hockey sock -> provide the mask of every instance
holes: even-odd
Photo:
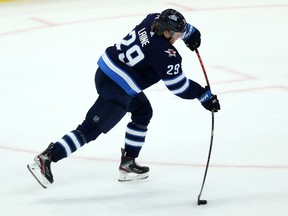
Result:
[[[132,122],[130,122],[127,126],[125,137],[125,150],[127,154],[128,157],[137,158],[142,147],[145,141],[145,139],[147,131],[147,126],[138,125]]]
[[[52,158],[53,162],[56,162],[66,157],[67,157],[78,149],[82,147],[85,143],[87,143],[82,132],[78,131],[79,130],[75,130],[68,133],[64,136],[60,140],[56,142],[52,150]]]

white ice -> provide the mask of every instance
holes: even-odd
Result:
[[[152,215],[159,216],[185,215],[218,216],[233,215],[282,216],[288,213],[288,144],[287,124],[288,118],[288,42],[288,0],[216,0],[156,0],[135,1],[131,0],[48,0],[16,0],[0,3],[0,160],[1,173],[0,182],[0,214],[4,216],[35,215],[48,216],[108,216]],[[158,12],[171,7],[181,11],[189,22],[197,27],[202,32],[202,44],[199,50],[208,74],[213,92],[218,95],[222,108],[215,116],[215,134],[211,162],[202,198],[208,200],[208,205],[198,206],[197,199],[203,178],[210,140],[211,114],[202,107],[197,100],[181,100],[171,93],[160,83],[145,91],[154,109],[154,116],[149,127],[149,132],[138,162],[151,167],[150,177],[144,181],[121,183],[117,182],[120,149],[123,145],[126,126],[130,119],[129,114],[109,133],[86,145],[70,157],[51,165],[56,182],[46,190],[40,187],[26,168],[36,154],[44,150],[51,141],[56,141],[83,121],[86,113],[97,97],[94,85],[94,75],[99,57],[107,47],[116,43],[150,12]],[[183,58],[183,68],[187,76],[205,86],[205,80],[197,56],[179,40],[175,45]]]

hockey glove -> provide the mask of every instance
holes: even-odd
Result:
[[[192,51],[193,51],[200,46],[201,42],[201,34],[198,29],[188,23],[187,24],[186,29],[187,27],[186,33],[183,39],[183,40],[188,48]]]
[[[217,100],[217,96],[212,94],[210,89],[207,85],[204,90],[204,92],[198,99],[201,103],[205,109],[216,112],[220,110],[220,104],[218,98]]]

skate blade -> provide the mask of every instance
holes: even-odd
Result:
[[[140,180],[147,179],[149,176],[149,172],[141,174],[132,173],[128,173],[124,171],[119,170],[120,174],[118,180],[120,182],[124,182],[131,181]]]
[[[32,164],[28,164],[27,167],[30,172],[40,185],[45,189],[47,189],[47,188],[50,184],[48,180],[44,177],[38,164],[36,163],[30,163]]]

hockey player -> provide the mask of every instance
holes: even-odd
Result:
[[[127,112],[131,112],[131,121],[127,126],[125,137],[125,147],[121,149],[122,153],[119,169],[120,172],[119,181],[126,181],[138,179],[144,179],[148,177],[149,167],[145,166],[141,166],[135,162],[144,143],[148,125],[152,116],[152,108],[149,101],[143,91],[144,90],[161,80],[172,93],[184,99],[193,99],[197,98],[200,102],[207,110],[216,112],[220,109],[220,105],[216,95],[213,95],[208,87],[203,88],[196,82],[186,78],[182,70],[181,63],[182,59],[179,53],[173,45],[177,39],[182,39],[189,49],[193,51],[200,46],[201,40],[200,31],[186,21],[182,14],[173,9],[166,9],[161,14],[157,13],[150,14],[118,43],[113,46],[108,47],[98,61],[98,68],[96,72],[95,79],[96,88],[99,96],[94,104],[89,110],[83,122],[74,130],[68,133],[55,143],[51,143],[46,150],[41,153],[34,158],[34,163],[27,165],[29,170],[40,184],[45,188],[54,181],[51,169],[51,163],[56,162],[67,157],[85,144],[94,140],[102,133],[106,133],[114,127],[122,118]]]

